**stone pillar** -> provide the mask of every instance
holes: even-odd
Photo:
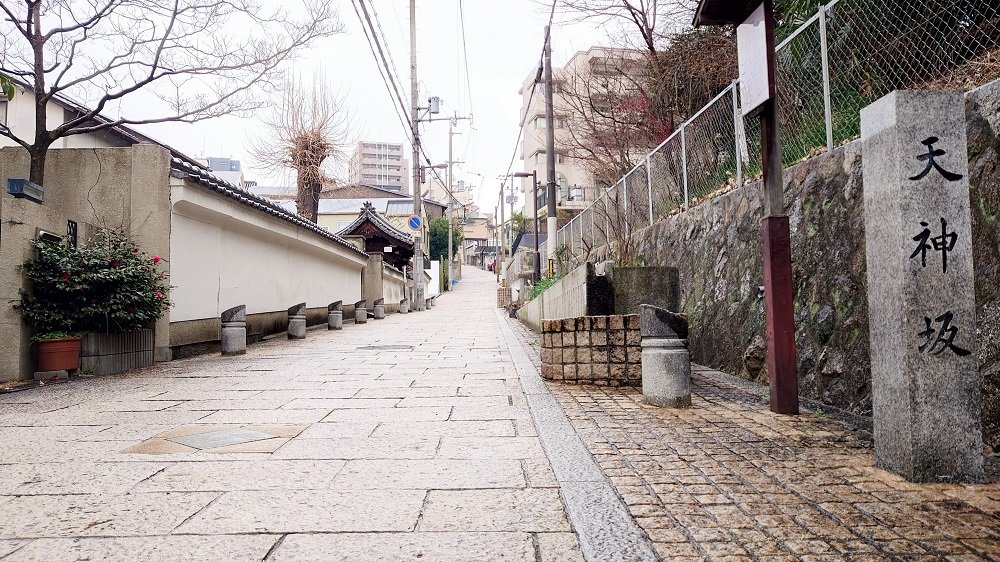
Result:
[[[409,300],[406,298],[402,298],[399,304],[399,312],[402,314],[407,314],[409,311]]]
[[[363,324],[367,323],[368,317],[366,307],[366,300],[361,300],[355,303],[355,324]]]
[[[862,110],[864,201],[871,358],[874,440],[877,464],[914,482],[977,482],[983,479],[980,378],[978,364],[965,109],[962,93],[897,90]]]
[[[374,314],[373,319],[378,320],[385,319],[385,312],[384,299],[380,298],[374,301]]]
[[[288,327],[287,331],[288,339],[304,339],[306,335],[306,304],[304,302],[293,306],[288,309]]]
[[[247,346],[246,313],[246,309],[245,305],[240,305],[222,312],[221,317],[221,353],[225,356],[245,354]]]
[[[688,323],[686,317],[655,306],[643,304],[639,306],[641,341],[641,366],[643,395],[647,403],[658,406],[679,407],[686,407],[691,405],[690,376],[690,358],[687,346]]]
[[[341,330],[343,327],[343,321],[342,300],[338,300],[328,305],[328,330]]]
[[[426,308],[430,309],[434,307],[435,305],[436,296],[432,296],[434,297],[427,297],[426,302]]]

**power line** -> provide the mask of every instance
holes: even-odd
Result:
[[[469,70],[468,53],[465,28],[463,2],[462,0],[458,0],[462,48],[465,72],[466,83],[469,106],[468,111],[470,115],[474,115],[473,106],[473,99],[471,87],[471,80]]]
[[[376,52],[382,53],[382,47],[372,29],[371,34],[366,26],[367,12],[362,0],[352,0],[352,5],[359,20],[380,74],[390,96],[390,101],[403,128],[407,139],[412,143],[413,141],[410,131],[411,127],[409,121],[405,116],[407,107],[403,102],[395,81],[386,74],[390,68],[385,64],[385,71],[379,61],[380,57]],[[358,3],[365,14],[364,18],[358,8]],[[385,63],[385,59],[383,54],[381,62]],[[367,24],[370,25],[370,19]]]

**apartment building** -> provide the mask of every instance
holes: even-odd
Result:
[[[581,209],[589,205],[598,195],[602,188],[580,160],[569,157],[566,145],[571,133],[569,129],[574,114],[579,109],[562,94],[567,81],[585,79],[589,76],[598,77],[620,72],[622,68],[621,61],[640,58],[641,54],[637,51],[595,46],[585,51],[579,51],[562,67],[553,67],[553,104],[555,139],[556,198],[558,207]],[[538,180],[537,201],[532,201],[531,178],[521,178],[519,186],[525,201],[525,213],[530,216],[536,208],[544,215],[546,204],[546,170],[548,158],[546,148],[545,84],[539,82],[532,90],[536,74],[536,68],[527,75],[518,93],[522,96],[521,120],[525,124],[521,150],[522,170],[529,173],[535,171]],[[622,84],[622,80],[598,80],[613,90]]]
[[[349,171],[351,183],[369,185],[388,190],[406,194],[410,192],[410,161],[404,157],[404,145],[400,143],[391,143],[376,141],[363,141],[358,143],[350,158]]]

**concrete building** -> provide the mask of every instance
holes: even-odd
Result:
[[[215,176],[220,178],[234,185],[245,187],[245,181],[242,170],[240,161],[231,158],[215,157],[209,156],[204,160]]]
[[[404,145],[400,143],[389,143],[377,141],[362,141],[357,144],[349,162],[349,179],[351,183],[370,185],[403,194],[410,193],[410,162],[404,155]]]
[[[592,175],[581,162],[567,155],[566,141],[569,137],[574,107],[563,95],[563,88],[567,81],[578,77],[597,76],[608,73],[610,68],[620,68],[610,62],[640,56],[638,51],[594,46],[585,51],[576,52],[563,67],[553,68],[553,95],[556,161],[557,206],[569,209],[582,209],[588,206],[598,197],[603,186],[599,186]],[[536,70],[532,70],[525,79],[518,93],[522,96],[521,120],[525,124],[521,149],[522,171],[527,172],[535,171],[539,184],[537,201],[532,201],[531,178],[520,178],[520,190],[524,195],[524,213],[530,217],[533,209],[538,209],[544,216],[546,203],[546,168],[547,164],[546,143],[545,84],[538,83],[532,97],[532,88],[536,75]],[[610,85],[622,85],[622,80],[608,81]]]

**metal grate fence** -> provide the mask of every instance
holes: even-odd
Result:
[[[860,109],[895,89],[931,87],[958,71],[978,86],[1000,75],[1000,70],[985,57],[1000,50],[1000,2],[981,0],[833,0],[791,33],[776,48],[778,104],[783,162],[787,165],[836,146],[860,135]],[[571,263],[584,262],[596,249],[609,244],[615,257],[631,256],[631,233],[679,209],[685,209],[724,188],[743,185],[745,179],[759,176],[761,168],[758,120],[741,118],[738,81],[734,81],[675,131],[620,180],[558,231],[555,242],[558,259]]]

